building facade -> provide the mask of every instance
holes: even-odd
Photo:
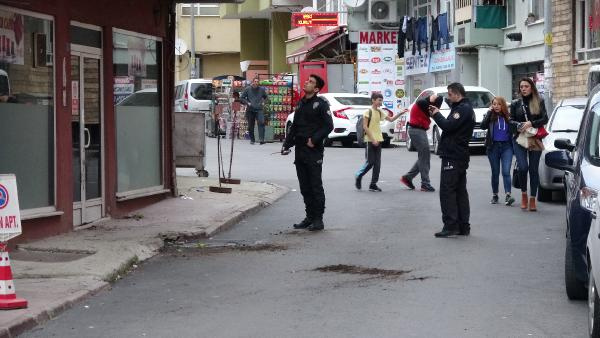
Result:
[[[69,231],[76,227],[107,217],[117,217],[171,195],[174,187],[171,132],[173,88],[174,82],[172,67],[174,61],[173,44],[174,30],[171,0],[134,0],[130,1],[102,0],[87,2],[68,0],[31,0],[26,2],[0,1],[0,16],[4,24],[0,31],[0,75],[2,103],[0,107],[0,132],[4,137],[0,153],[0,173],[16,174],[24,233],[16,240],[23,241]]]

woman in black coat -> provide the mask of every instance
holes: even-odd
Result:
[[[536,199],[539,182],[539,175],[538,170],[543,144],[534,138],[531,139],[527,148],[520,145],[515,141],[520,133],[531,127],[536,128],[543,127],[548,121],[548,117],[545,106],[544,101],[540,96],[534,82],[529,78],[522,78],[519,83],[519,88],[520,98],[512,102],[510,107],[511,115],[510,125],[514,134],[513,139],[514,152],[519,170],[522,194],[521,208],[525,210],[536,211]],[[527,176],[528,172],[530,181],[530,193],[528,199],[527,188]]]

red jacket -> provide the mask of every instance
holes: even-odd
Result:
[[[430,117],[427,111],[423,112],[423,107],[428,108],[429,104],[427,101],[429,100],[429,97],[418,100],[412,107],[410,113],[410,118],[409,122],[410,126],[411,126],[428,130],[431,122]]]

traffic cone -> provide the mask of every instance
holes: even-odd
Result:
[[[26,299],[17,298],[15,290],[10,262],[8,253],[4,247],[0,245],[0,310],[8,310],[13,309],[26,308],[28,303]]]

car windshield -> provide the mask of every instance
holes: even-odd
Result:
[[[212,84],[210,83],[192,83],[191,85],[190,94],[194,99],[199,100],[211,100],[212,98]]]
[[[493,95],[489,92],[481,91],[467,91],[466,96],[471,103],[474,109],[481,108],[489,108],[493,99]],[[449,97],[447,92],[438,93],[445,98]]]
[[[563,131],[566,132],[576,132],[579,130],[580,124],[583,114],[583,109],[579,109],[575,107],[569,106],[562,106],[557,108],[552,118],[550,127],[550,131],[557,132]]]
[[[340,96],[335,96],[334,99],[340,103],[340,104],[350,106],[370,106],[371,104],[371,99],[368,97],[360,97]]]

